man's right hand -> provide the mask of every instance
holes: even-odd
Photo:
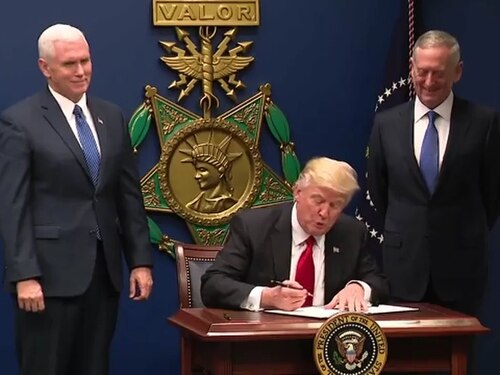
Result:
[[[290,288],[278,286],[274,287],[265,287],[262,292],[261,303],[261,308],[275,308],[283,310],[291,311],[295,310],[303,305],[307,296],[307,290],[302,287],[298,282],[286,280],[284,283],[291,286]]]
[[[16,285],[17,295],[17,299],[19,308],[28,312],[40,312],[45,309],[44,298],[42,288],[39,282],[35,279],[29,279],[27,280],[19,281]]]

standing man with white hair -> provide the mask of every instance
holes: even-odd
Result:
[[[367,238],[366,229],[362,223],[342,213],[353,195],[359,189],[356,173],[347,163],[323,157],[309,160],[294,187],[294,203],[287,203],[244,211],[233,218],[230,225],[230,238],[212,265],[202,277],[201,295],[205,305],[211,307],[256,310],[263,308],[277,308],[287,310],[294,310],[302,306],[313,305],[352,311],[364,311],[370,301],[377,303],[388,299],[388,286],[384,276],[378,271],[375,260],[363,249]]]
[[[451,35],[437,29],[425,33],[416,41],[411,61],[411,74],[416,94],[415,100],[377,114],[374,124],[369,145],[368,180],[370,195],[377,210],[385,220],[383,251],[384,270],[388,276],[392,296],[398,301],[420,301],[438,304],[470,314],[477,314],[484,293],[487,277],[487,263],[488,235],[498,216],[500,197],[499,173],[500,149],[498,112],[454,96],[452,86],[461,79],[463,66],[458,41]]]
[[[5,287],[14,295],[18,359],[21,375],[104,375],[108,373],[108,354],[116,323],[120,290],[122,286],[122,253],[130,270],[130,299],[147,300],[152,288],[151,259],[147,222],[126,124],[119,108],[111,103],[87,95],[92,73],[92,66],[88,43],[81,31],[71,26],[58,24],[47,28],[38,39],[39,67],[48,84],[47,88],[5,110],[0,117],[0,228],[5,246]]]

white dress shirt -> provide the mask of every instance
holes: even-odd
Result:
[[[437,107],[432,110],[438,114],[435,120],[435,125],[438,133],[439,145],[439,168],[441,168],[442,161],[445,153],[449,134],[452,108],[454,95],[450,92],[449,96]],[[414,153],[418,164],[420,164],[420,157],[423,140],[429,121],[427,114],[431,109],[427,108],[417,97],[415,101],[414,114]]]
[[[324,250],[325,235],[318,236],[314,236],[315,242],[313,249],[313,259],[315,276],[314,279],[314,288],[312,306],[319,306],[324,305],[324,275],[325,269],[324,265],[325,261]],[[297,264],[303,252],[306,248],[306,241],[310,236],[300,225],[297,218],[296,205],[294,204],[291,217],[292,223],[292,242],[291,257],[290,280],[295,280]]]
[[[69,99],[58,93],[49,86],[48,85],[49,89],[62,111],[70,127],[81,147],[82,146],[79,138],[77,129],[75,116],[73,113],[74,108],[76,104],[80,106],[87,122],[90,128],[97,146],[100,155],[101,152],[99,141],[93,120],[86,101],[86,94],[84,93],[82,97],[77,104]]]

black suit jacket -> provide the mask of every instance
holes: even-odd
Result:
[[[487,272],[487,235],[498,214],[499,127],[497,114],[493,111],[455,97],[452,109],[449,136],[435,193],[431,195],[426,186],[414,154],[413,138],[414,102],[409,102],[376,115],[369,146],[368,184],[371,198],[385,220],[383,251],[384,270],[388,276],[392,295],[399,299],[418,301],[424,298],[429,281],[431,279],[434,291],[442,301],[478,301],[483,290]]]
[[[101,233],[106,263],[112,283],[118,291],[121,287],[122,249],[129,267],[151,266],[151,258],[147,223],[127,128],[120,110],[115,105],[96,98],[88,97],[87,101],[98,135],[101,152],[100,178],[96,189],[93,184],[80,145],[55,100],[48,89],[38,94],[26,99],[3,112],[0,118],[0,174],[2,178],[0,185],[0,226],[5,248],[5,262],[4,279],[6,288],[14,292],[16,281],[33,278],[40,278],[45,296],[73,296],[82,294],[90,284],[96,256],[96,228],[98,224]]]
[[[265,208],[247,210],[235,216],[231,222],[229,240],[217,257],[214,263],[202,277],[201,293],[203,302],[206,306],[238,309],[255,286],[270,286],[270,280],[285,280],[290,278],[292,239],[291,214],[293,204],[287,203]],[[384,276],[380,274],[373,259],[363,248],[367,234],[364,225],[351,217],[342,214],[331,230],[325,236],[325,303],[329,302],[349,281],[355,279],[364,281],[372,287],[372,300],[385,300],[388,295],[388,287]],[[333,251],[334,247],[339,248],[338,252]]]

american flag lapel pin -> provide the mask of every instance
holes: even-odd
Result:
[[[333,253],[340,253],[340,249],[338,247],[334,246],[333,247]]]

